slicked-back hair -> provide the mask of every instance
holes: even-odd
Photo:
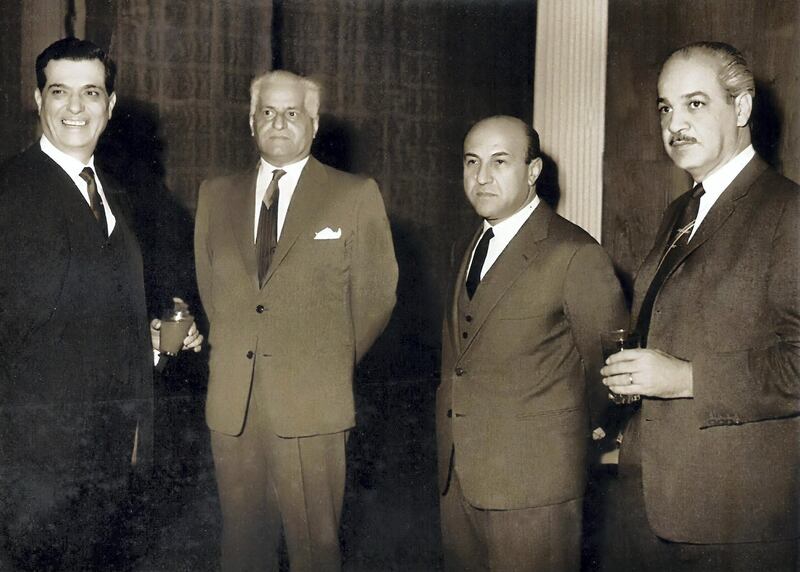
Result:
[[[38,90],[43,91],[47,81],[45,69],[50,61],[57,60],[86,61],[98,60],[103,64],[105,72],[105,88],[108,95],[113,94],[116,72],[116,66],[112,59],[98,46],[91,41],[71,37],[58,40],[47,47],[37,57],[35,66]]]
[[[259,95],[263,87],[270,84],[287,83],[294,83],[300,85],[304,91],[304,104],[305,110],[312,119],[318,119],[321,99],[321,86],[316,81],[285,70],[275,70],[261,75],[257,77],[251,82],[250,91],[250,116],[253,117],[257,108]]]
[[[723,42],[700,41],[688,44],[672,52],[665,62],[665,66],[672,58],[680,56],[688,59],[697,54],[702,54],[712,57],[718,64],[718,79],[723,87],[732,99],[746,92],[755,98],[755,86],[754,77],[745,58],[735,47]]]

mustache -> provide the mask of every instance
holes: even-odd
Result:
[[[671,137],[669,142],[671,146],[676,143],[684,143],[682,142],[691,143],[697,143],[696,139],[687,135],[682,135],[678,134],[680,135],[675,135]]]

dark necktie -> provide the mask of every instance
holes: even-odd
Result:
[[[494,237],[493,229],[489,228],[482,236],[475,250],[466,282],[466,288],[469,299],[473,299],[472,298],[481,280],[481,272],[486,259],[490,240]]]
[[[664,282],[678,263],[685,251],[694,228],[700,204],[700,200],[705,191],[702,184],[697,184],[692,191],[692,195],[678,219],[672,231],[670,240],[662,256],[653,279],[647,291],[638,317],[636,331],[640,334],[642,347],[646,347],[646,342],[655,298],[662,287]]]
[[[271,262],[272,257],[277,246],[278,241],[277,237],[279,190],[278,181],[285,174],[284,170],[276,169],[263,198],[261,206],[256,244],[256,248],[259,258],[259,266],[258,270],[259,282],[262,286]]]
[[[104,208],[102,200],[97,189],[94,171],[89,167],[85,167],[79,175],[87,184],[87,193],[89,197],[90,207],[96,219],[100,224],[101,228],[107,233],[107,222]]]

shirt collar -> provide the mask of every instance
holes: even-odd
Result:
[[[94,167],[94,154],[90,157],[88,163],[84,164],[79,160],[63,152],[53,145],[45,135],[42,135],[40,142],[40,147],[42,151],[52,159],[69,175],[73,178],[78,177],[84,168],[88,166],[94,171],[96,171]]]
[[[262,157],[260,160],[260,168],[268,173],[271,173],[275,170],[283,170],[286,174],[282,177],[288,177],[291,179],[298,179],[302,171],[309,159],[310,155],[309,155],[294,163],[280,167],[275,166],[271,164]]]
[[[702,183],[705,194],[716,197],[722,194],[724,191],[746,166],[755,155],[753,146],[749,145],[729,161],[704,179]]]
[[[535,195],[532,201],[523,207],[518,211],[506,219],[498,223],[491,225],[488,221],[484,220],[483,227],[484,233],[488,228],[492,228],[495,237],[509,237],[513,238],[525,222],[526,222],[540,202],[538,195]]]

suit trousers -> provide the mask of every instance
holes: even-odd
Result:
[[[798,571],[798,540],[728,544],[693,544],[667,541],[657,536],[652,530],[648,522],[643,493],[641,470],[636,464],[620,468],[620,475],[609,491],[609,509],[604,525],[603,545],[601,559],[603,572],[615,572],[621,570],[633,572],[747,572],[753,571],[794,572]]]
[[[342,509],[345,483],[345,452],[347,432],[296,438],[283,438],[275,435],[259,410],[257,400],[252,395],[244,430],[238,437],[211,431],[211,442],[223,520],[222,545],[222,571],[278,571],[281,532],[285,538],[291,572],[340,571],[339,523]]]
[[[448,492],[440,500],[445,570],[449,572],[467,572],[476,571],[511,572],[524,571],[563,572],[580,570],[581,551],[582,499],[575,499],[559,504],[514,510],[485,510],[474,507],[464,498],[457,474],[454,470]]]

